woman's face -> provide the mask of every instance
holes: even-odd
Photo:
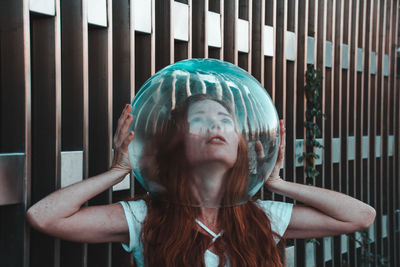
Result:
[[[185,137],[185,150],[188,161],[192,165],[208,163],[220,163],[224,164],[230,169],[236,161],[239,137],[235,128],[234,120],[224,106],[213,100],[203,100],[190,105],[188,112],[189,133]]]

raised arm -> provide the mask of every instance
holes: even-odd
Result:
[[[128,234],[128,227],[121,204],[114,204],[98,206],[82,207],[87,201],[121,181],[131,170],[128,154],[128,146],[134,136],[133,131],[127,135],[128,127],[132,120],[130,113],[131,108],[128,104],[122,113],[118,123],[118,127],[113,141],[114,149],[114,159],[111,167],[109,171],[87,179],[56,191],[41,200],[32,206],[27,212],[27,218],[32,227],[47,234],[60,238],[72,241],[97,243],[100,242],[123,242],[128,243],[129,239]]]
[[[285,235],[286,238],[312,238],[336,235],[353,232],[367,228],[372,224],[375,218],[375,210],[370,206],[356,199],[341,193],[321,188],[288,182],[283,180],[279,177],[279,169],[283,162],[285,143],[285,128],[281,120],[281,144],[277,164],[271,175],[265,184],[270,191],[289,197],[305,204],[306,205],[295,205],[289,225]]]

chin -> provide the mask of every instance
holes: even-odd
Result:
[[[228,168],[232,168],[234,165],[236,161],[236,158],[232,158],[230,155],[230,157],[226,156],[214,156],[209,158],[208,161],[213,163],[220,164],[227,167]]]

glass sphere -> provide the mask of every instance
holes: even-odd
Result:
[[[257,80],[244,70],[232,64],[214,59],[188,59],[168,66],[153,75],[141,88],[134,99],[132,105],[133,120],[129,130],[135,131],[135,137],[129,147],[130,162],[135,176],[144,188],[155,197],[179,204],[200,207],[221,207],[243,204],[256,194],[272,171],[277,159],[280,138],[279,119],[273,103],[267,92]]]

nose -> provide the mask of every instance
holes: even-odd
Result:
[[[212,130],[219,130],[221,129],[221,125],[218,121],[214,119],[210,119],[209,122],[209,129]]]

